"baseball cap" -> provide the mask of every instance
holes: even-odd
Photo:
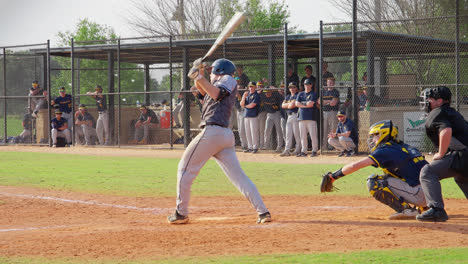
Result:
[[[59,90],[59,92],[65,92],[65,88],[64,87],[60,87]]]
[[[252,81],[250,82],[249,82],[248,86],[251,87],[251,86],[255,87],[256,85],[256,83]]]
[[[295,82],[290,82],[288,86],[288,88],[297,88],[297,86]]]
[[[440,98],[444,100],[450,101],[451,99],[452,94],[449,88],[445,86],[437,86],[439,87],[432,88],[430,92],[429,97],[436,99],[438,99]]]
[[[139,108],[141,110],[146,109],[146,105],[145,104],[141,104]]]
[[[236,82],[237,81],[240,81],[240,78],[239,77],[235,77]]]
[[[96,85],[95,90],[102,90],[102,89],[101,85]]]
[[[305,85],[312,85],[313,84],[311,80],[309,79],[305,79],[304,84]]]
[[[259,81],[255,84],[258,86],[263,86],[263,85],[262,81]]]
[[[85,104],[80,104],[79,107],[80,111],[82,109],[86,109],[86,108]]]
[[[339,110],[341,111],[338,111],[336,116],[346,116],[346,115],[345,111]]]
[[[283,82],[280,84],[280,88],[285,88],[285,84]]]
[[[56,109],[55,114],[62,114],[62,111],[61,110],[57,110]]]

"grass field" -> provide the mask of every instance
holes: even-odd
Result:
[[[9,186],[21,186],[102,194],[108,194],[135,197],[175,197],[176,173],[178,159],[161,159],[147,158],[92,156],[61,154],[18,152],[0,152],[0,185]],[[342,253],[265,255],[257,256],[172,258],[156,260],[122,261],[117,263],[396,263],[468,263],[468,248],[454,248],[450,249],[416,249]],[[324,165],[310,164],[302,165],[271,163],[259,163],[243,162],[242,167],[258,187],[262,195],[319,195],[320,175],[327,171],[334,171],[342,165]],[[209,161],[202,170],[192,188],[194,196],[236,196],[240,195],[225,176],[214,161]],[[345,177],[335,183],[340,190],[334,195],[349,195],[368,196],[365,183],[368,175],[380,171],[372,168],[366,168],[359,172]],[[115,263],[115,261],[98,260],[94,261],[73,259],[52,260],[37,258],[8,258],[0,256],[0,263]],[[444,180],[443,185],[444,197],[465,198],[453,180]],[[0,195],[0,210],[2,201]]]

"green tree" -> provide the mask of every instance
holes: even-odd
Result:
[[[73,38],[75,47],[88,45],[105,44],[116,45],[118,37],[115,33],[113,29],[107,26],[98,24],[88,19],[80,19],[74,31],[60,32],[58,34],[61,46],[71,46],[71,41]],[[108,81],[108,60],[81,59],[75,62],[75,70],[79,66],[79,86],[74,93],[79,94],[84,94],[88,91],[94,91],[94,87],[98,84],[103,87],[104,93],[109,92]],[[120,67],[122,68],[120,74],[121,92],[143,91],[144,83],[144,75],[143,66],[135,64],[125,63],[121,63]],[[52,97],[56,96],[58,88],[62,86],[67,87],[71,87],[71,71],[69,70],[71,63],[71,58],[60,58],[54,57],[53,60],[57,61],[62,70],[52,72],[51,83]],[[137,95],[129,95],[125,96],[125,103],[129,104],[133,104],[138,100],[143,101],[144,95],[139,94]],[[80,103],[94,105],[94,100],[88,96],[80,97]],[[114,82],[115,92],[118,88],[118,76],[115,76],[115,84]],[[77,79],[75,83],[78,84],[78,73],[74,73]],[[114,65],[115,71],[117,75],[117,65]],[[117,57],[115,53],[114,57],[115,61]]]

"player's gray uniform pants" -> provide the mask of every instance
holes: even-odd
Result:
[[[65,137],[67,144],[71,143],[71,133],[69,129],[67,129],[60,131],[57,129],[53,128],[51,131],[52,140],[54,145],[57,144],[57,137]]]
[[[107,143],[108,144],[110,143],[109,126],[109,115],[107,110],[99,112],[99,115],[96,124],[96,131],[98,138],[100,144],[103,145]]]
[[[296,144],[295,149],[295,153],[297,153],[301,152],[301,140],[299,128],[299,123],[297,113],[293,113],[295,114],[288,115],[288,118],[286,124],[286,141],[285,152],[291,150],[293,142],[293,137],[295,140]]]
[[[19,135],[23,140],[25,142],[30,142],[31,140],[32,130],[28,129],[24,129],[20,135]]]
[[[235,152],[234,146],[235,142],[233,133],[230,129],[218,126],[212,126],[210,125],[205,127],[189,145],[185,151],[178,165],[177,194],[177,211],[183,215],[188,215],[189,211],[188,209],[192,184],[200,170],[212,156],[226,175],[233,184],[250,202],[259,214],[265,213],[268,211],[255,185],[244,172],[241,167]]]
[[[425,194],[428,207],[433,207],[444,208],[444,204],[442,194],[440,180],[448,178],[454,177],[455,181],[468,200],[468,177],[463,175],[452,169],[450,169],[450,165],[452,164],[454,156],[452,155],[447,155],[439,160],[434,160],[423,167],[420,173],[420,181]],[[452,137],[451,143],[449,148],[453,150],[460,150],[464,148],[464,145],[456,139]]]
[[[387,176],[385,180],[377,180],[379,184],[387,185],[382,181],[387,181],[388,187],[397,197],[401,197],[405,202],[412,204],[416,206],[426,206],[426,202],[423,190],[421,186],[422,185],[418,185],[413,187],[408,184],[408,183],[404,181],[391,176]],[[369,176],[372,177],[373,175]]]
[[[266,126],[264,134],[264,147],[268,149],[272,149],[272,137],[273,127],[275,128],[277,136],[277,143],[276,150],[278,151],[280,150],[284,143],[283,132],[281,126],[281,114],[278,110],[277,112],[271,113],[267,113],[266,124]]]
[[[307,153],[308,146],[307,133],[310,135],[312,144],[312,151],[317,153],[318,149],[318,141],[317,126],[317,122],[313,120],[300,120],[299,123],[299,128],[301,141],[302,151],[303,153]]]
[[[267,112],[263,111],[264,112],[260,112],[257,117],[258,118],[259,138],[259,146],[260,148],[264,148],[264,136],[265,128],[266,124]]]
[[[149,142],[150,138],[151,132],[159,126],[159,124],[156,124],[150,123],[148,124],[143,124],[136,128],[135,133],[135,140],[139,141],[143,139],[144,140],[148,142]]]
[[[86,145],[93,145],[95,142],[95,140],[97,137],[96,129],[92,127],[85,125],[81,125],[79,126],[75,126],[75,139],[77,143],[82,145],[83,143],[80,138],[80,137],[84,137]]]
[[[180,120],[181,118],[179,116],[180,114],[183,118],[184,102],[185,101],[182,101],[178,103],[173,110],[173,115],[174,121],[176,126],[182,126],[182,124]]]
[[[342,152],[343,151],[349,151],[353,150],[356,146],[352,139],[349,137],[339,136],[341,137],[329,138],[327,142],[337,150]]]
[[[71,132],[72,127],[73,129],[74,124],[72,118],[72,114],[70,113],[63,112],[62,115],[62,117],[67,119],[68,127],[68,128]],[[72,140],[68,141],[68,142],[72,142],[70,141]]]
[[[323,111],[323,124],[322,145],[326,146],[326,144],[328,137],[328,133],[329,133],[337,128],[338,119],[337,118],[337,111]]]
[[[258,149],[259,147],[259,140],[258,136],[259,132],[258,117],[245,117],[244,119],[246,135],[247,139],[248,147],[248,149]]]
[[[237,123],[238,131],[241,143],[242,148],[248,148],[248,143],[246,133],[244,117],[244,109],[242,109],[237,111]]]

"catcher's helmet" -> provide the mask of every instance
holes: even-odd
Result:
[[[227,59],[222,58],[222,59],[215,60],[211,66],[212,68],[212,73],[216,75],[231,75],[236,69],[236,65],[235,67],[234,63]]]
[[[427,88],[422,92],[421,96],[422,100],[420,103],[422,107],[422,110],[424,110],[429,113],[432,110],[429,102],[429,98],[440,99],[442,99],[450,102],[452,94],[449,88],[445,86],[440,86],[432,88]]]
[[[368,145],[371,152],[372,152],[380,145],[386,143],[391,140],[396,140],[398,136],[398,127],[394,126],[391,120],[384,120],[376,123],[371,126],[368,133],[369,137],[367,141],[368,141]],[[375,142],[374,143],[376,137],[378,137],[377,141]]]

